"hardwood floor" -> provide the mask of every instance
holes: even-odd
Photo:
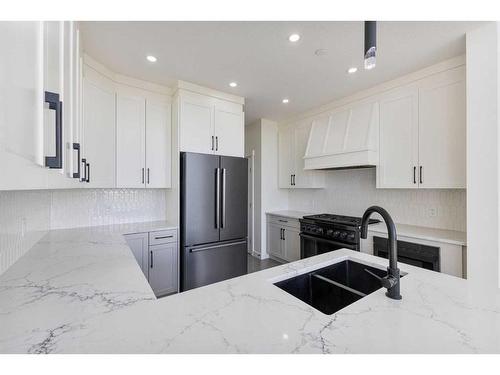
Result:
[[[248,255],[248,260],[247,273],[251,273],[259,271],[276,266],[282,264],[270,258],[262,260],[250,255]]]

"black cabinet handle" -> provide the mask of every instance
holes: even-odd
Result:
[[[285,229],[281,229],[283,230],[283,240],[285,240]]]
[[[147,184],[150,184],[150,168],[147,168]]]
[[[293,177],[292,176],[294,175],[290,175],[290,186],[293,186]]]
[[[80,181],[82,182],[86,182],[86,158],[82,158],[80,164],[83,164],[83,171],[82,173],[83,175]]]
[[[80,168],[81,164],[80,157],[81,157],[80,150],[80,144],[78,143],[73,143],[72,145],[72,149],[77,151],[77,157],[78,163],[77,161],[78,168],[76,174],[74,171],[72,177],[75,178],[80,178],[81,169]]]
[[[153,268],[153,251],[150,251],[150,268]]]
[[[143,185],[145,181],[145,171],[143,167],[142,169],[142,175],[141,173],[142,177],[142,181],[141,179]]]
[[[90,163],[86,163],[86,182],[89,183],[90,181]]]
[[[293,185],[295,186],[296,185],[295,180],[295,174],[293,174]]]
[[[49,104],[49,109],[55,110],[55,135],[56,143],[55,152],[56,152],[55,156],[45,156],[45,166],[49,168],[56,169],[62,169],[62,103],[59,99],[59,94],[45,91],[45,97],[44,101]]]
[[[155,237],[156,240],[160,239],[173,238],[173,235],[165,235],[167,236],[163,236]]]
[[[413,169],[413,183],[416,184],[416,166],[414,166]]]
[[[424,167],[420,166],[420,170],[419,174],[420,184],[424,183],[423,182],[423,168]]]
[[[283,240],[283,230],[284,229],[280,228],[280,240]]]
[[[214,148],[214,136],[211,136],[211,149],[213,152]]]
[[[218,136],[215,137],[216,143],[216,151],[218,151]]]

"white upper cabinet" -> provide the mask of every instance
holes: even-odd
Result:
[[[164,96],[120,85],[117,94],[117,116],[116,127],[117,151],[116,155],[117,173],[117,187],[130,188],[171,188],[171,108],[170,101]]]
[[[215,147],[215,142],[213,114],[214,110],[214,99],[195,93],[181,93],[179,117],[180,145],[180,151],[203,153],[214,153]]]
[[[36,189],[73,187],[78,184],[72,177],[70,160],[66,161],[66,157],[71,154],[70,148],[73,142],[74,110],[74,100],[77,100],[77,86],[72,80],[79,75],[79,63],[73,54],[77,52],[76,48],[79,44],[77,28],[75,22],[19,22],[0,22],[0,39],[3,55],[1,60],[2,77],[0,83],[2,106],[0,116],[2,122],[0,126],[0,151],[2,179],[0,189]]]
[[[83,89],[83,117],[81,158],[80,162],[81,166],[80,171],[81,177],[83,184],[79,187],[100,188],[110,188],[115,187],[115,115],[116,111],[115,100],[115,92],[113,82],[88,67],[85,71]]]
[[[377,169],[377,188],[466,188],[466,163],[465,146],[466,127],[465,70],[464,65],[429,76],[403,87],[394,90],[382,96],[380,100],[380,163]]]
[[[308,145],[309,135],[312,124],[308,121],[301,122],[284,127],[279,130],[279,141],[278,145],[279,149],[279,188],[320,188],[324,187],[324,172],[304,169],[304,157]]]
[[[1,76],[0,81],[0,143],[0,190],[31,189],[47,188],[47,174],[43,164],[43,54],[41,53],[43,45],[43,22],[29,22],[0,22],[0,44],[2,48],[2,57],[0,61]]]
[[[215,144],[215,154],[230,156],[243,157],[244,143],[244,116],[241,105],[234,103],[217,100],[214,109]]]
[[[420,187],[429,188],[466,188],[466,112],[465,67],[463,66],[426,78],[419,83],[419,179]]]
[[[418,163],[418,87],[404,87],[392,91],[381,98],[380,105],[380,162],[377,168],[377,187],[382,188],[413,188],[418,186],[418,177],[417,173]]]
[[[172,158],[171,131],[171,107],[170,102],[165,98],[162,100],[146,100],[146,186],[152,188],[169,188],[172,186],[171,179]]]
[[[178,112],[178,125],[180,136],[180,151],[240,157],[244,157],[244,121],[243,102],[242,98],[234,97],[234,101],[223,99],[214,95],[223,94],[189,84],[190,88],[195,87],[201,91],[209,91],[205,93],[199,93],[179,88],[177,92]]]
[[[117,168],[116,172],[117,178],[117,187],[139,188],[144,186],[146,181],[145,158],[145,133],[146,127],[145,123],[146,119],[145,114],[145,98],[122,93],[120,91],[117,93],[116,106],[117,104],[116,135],[117,145],[116,160]]]

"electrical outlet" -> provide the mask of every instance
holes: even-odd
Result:
[[[428,211],[428,216],[431,217],[436,217],[438,215],[438,211],[437,208],[429,208]]]

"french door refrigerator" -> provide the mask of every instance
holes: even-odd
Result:
[[[181,290],[184,291],[245,274],[247,272],[247,160],[243,158],[182,152],[180,160],[180,182],[181,258]]]

